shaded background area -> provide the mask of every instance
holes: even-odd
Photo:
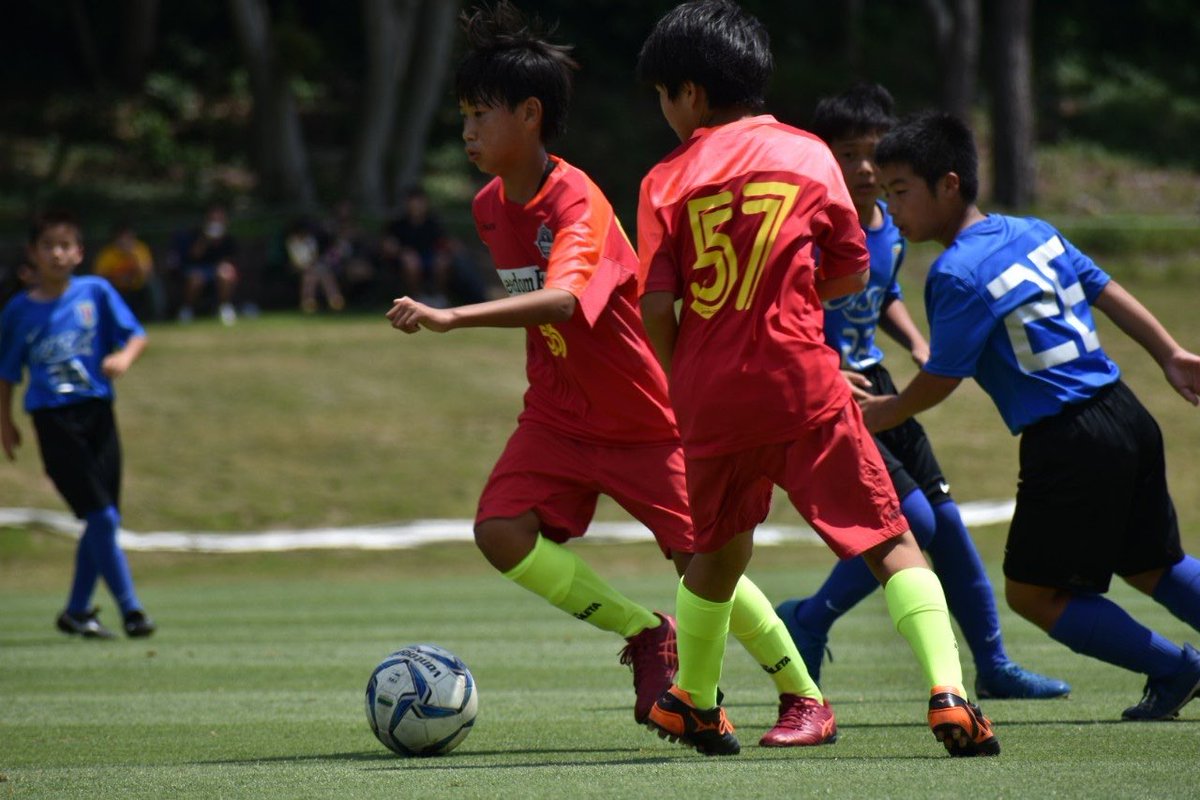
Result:
[[[446,203],[463,202],[476,182],[458,148],[458,114],[447,80],[462,47],[454,18],[462,4],[451,0],[365,0],[340,5],[310,0],[118,0],[102,4],[70,1],[12,4],[0,37],[5,57],[0,76],[5,112],[0,118],[0,229],[7,233],[32,210],[48,204],[82,206],[101,224],[116,213],[165,215],[192,213],[214,197],[234,201],[246,212],[312,211],[349,197],[369,215],[394,207],[407,184],[427,178]],[[1200,19],[1186,0],[1033,3],[968,0],[801,2],[745,1],[771,31],[777,62],[770,107],[783,120],[803,125],[817,99],[861,78],[885,82],[905,111],[934,104],[976,115],[983,128],[1002,127],[1029,113],[1036,142],[1092,142],[1158,164],[1197,168],[1200,155],[1191,145],[1200,133],[1200,66],[1186,56],[1200,43]],[[600,178],[627,216],[640,175],[673,143],[648,89],[634,83],[633,66],[643,36],[671,2],[624,0],[527,0],[521,7],[557,25],[557,38],[574,43],[581,66],[569,132],[557,148]],[[1019,97],[995,108],[1015,80]]]
[[[89,254],[94,255],[117,222],[130,222],[154,252],[159,269],[170,261],[170,248],[213,201],[229,205],[243,276],[238,299],[251,308],[295,307],[297,279],[287,266],[283,232],[300,219],[331,221],[338,206],[350,209],[369,258],[377,260],[383,230],[413,185],[427,187],[437,213],[461,246],[461,272],[477,295],[493,277],[469,221],[469,200],[484,180],[463,157],[452,75],[463,46],[456,17],[466,4],[453,0],[358,0],[340,5],[311,0],[114,0],[106,3],[12,3],[0,32],[0,97],[0,299],[13,290],[28,217],[46,207],[70,207],[83,218]],[[989,205],[1049,215],[1079,244],[1102,256],[1167,252],[1171,270],[1200,253],[1200,149],[1200,64],[1186,56],[1200,46],[1200,18],[1186,0],[1036,3],[1031,0],[847,0],[841,3],[744,1],[771,31],[777,67],[768,100],[772,113],[803,127],[817,100],[860,79],[881,81],[895,94],[901,114],[936,104],[972,118],[984,153],[984,199]],[[675,144],[648,87],[637,85],[633,73],[640,42],[673,0],[525,0],[520,6],[556,28],[555,39],[573,43],[581,66],[568,132],[552,149],[587,170],[605,190],[632,235],[638,182],[646,170]],[[391,287],[378,288],[362,304],[386,303]]]

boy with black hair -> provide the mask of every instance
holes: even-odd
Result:
[[[638,75],[656,87],[662,113],[683,144],[658,163],[642,181],[638,215],[638,243],[646,329],[666,370],[683,441],[697,549],[677,589],[679,672],[675,684],[655,703],[648,722],[662,734],[710,754],[733,754],[740,748],[716,696],[735,588],[751,556],[753,529],[766,517],[774,484],[785,488],[793,504],[842,559],[862,554],[882,584],[895,626],[912,647],[931,688],[928,724],[952,755],[995,755],[1000,749],[987,718],[967,698],[943,592],[904,520],[881,459],[838,368],[838,357],[824,342],[820,301],[862,290],[869,261],[857,215],[837,165],[823,142],[760,112],[772,62],[767,32],[758,20],[726,0],[705,0],[680,5],[660,19],[640,51]],[[821,266],[814,263],[814,248],[821,248]]]
[[[83,258],[80,227],[72,214],[50,211],[33,220],[26,250],[32,270],[26,290],[12,299],[0,315],[0,445],[11,462],[22,439],[12,417],[13,390],[26,368],[30,374],[23,407],[32,416],[46,473],[85,528],[78,544],[75,571],[67,606],[55,622],[61,632],[86,638],[114,638],[101,623],[91,600],[98,577],[103,577],[122,614],[125,633],[132,638],[151,635],[156,628],[138,599],[126,559],[116,540],[120,524],[121,448],[113,411],[113,380],[126,372],[147,346],[144,330],[109,281],[95,276],[71,277]]]
[[[529,386],[516,428],[482,492],[475,521],[475,542],[489,562],[511,580],[581,620],[628,640],[620,660],[634,669],[635,719],[643,724],[653,702],[668,688],[677,667],[674,618],[647,610],[616,590],[563,543],[586,534],[600,492],[609,495],[652,531],[662,551],[683,572],[694,543],[678,430],[667,396],[666,383],[637,313],[637,258],[606,198],[585,173],[546,150],[546,142],[564,130],[573,62],[565,46],[550,43],[511,3],[465,13],[463,22],[470,49],[458,69],[456,82],[468,158],[494,179],[477,194],[472,207],[478,233],[488,248],[510,297],[447,309],[434,308],[408,297],[398,298],[387,315],[393,327],[406,333],[473,327],[525,327]],[[833,718],[769,601],[748,578],[738,583],[735,615],[737,637],[774,680],[780,693],[780,719],[761,741],[766,746],[800,746],[829,742],[837,735]]]
[[[860,398],[869,428],[883,431],[944,400],[964,378],[971,377],[990,395],[1010,431],[1021,436],[1019,485],[1003,563],[1009,607],[1073,650],[1147,676],[1143,700],[1123,711],[1123,720],[1169,720],[1200,691],[1200,652],[1188,644],[1178,646],[1139,623],[1105,596],[1114,572],[1200,631],[1200,562],[1182,551],[1175,511],[1167,489],[1163,441],[1157,423],[1121,380],[1119,369],[1100,346],[1091,310],[1098,308],[1160,363],[1169,384],[1193,405],[1200,403],[1200,356],[1183,349],[1144,306],[1044,220],[981,213],[977,205],[977,155],[970,128],[951,114],[928,112],[905,121],[882,139],[875,152],[892,214],[903,235],[913,241],[937,241],[947,249],[930,267],[924,292],[931,333],[929,360],[898,396]]]
[[[879,327],[907,350],[919,367],[928,357],[928,344],[905,307],[897,278],[905,253],[905,243],[881,198],[874,153],[878,139],[894,125],[892,96],[879,84],[861,83],[840,94],[820,100],[815,110],[810,129],[828,144],[841,169],[863,229],[871,259],[868,286],[859,292],[825,302],[824,340],[841,355],[842,374],[849,384],[875,396],[897,393],[874,336]],[[980,698],[1036,699],[1066,696],[1070,685],[1023,669],[1005,651],[992,586],[921,424],[912,418],[896,428],[876,434],[875,440],[914,536],[930,558],[944,588],[948,604],[972,652],[976,666],[975,693]],[[862,558],[840,561],[817,592],[804,600],[787,600],[777,608],[812,675],[817,682],[829,632],[835,621],[879,586]]]

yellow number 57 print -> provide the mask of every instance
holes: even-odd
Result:
[[[798,186],[781,182],[750,182],[743,187],[740,205],[735,209],[736,199],[733,192],[727,191],[690,200],[687,205],[697,256],[692,272],[709,268],[713,270],[712,280],[705,283],[695,281],[690,285],[694,297],[690,308],[707,320],[724,306],[736,287],[735,309],[743,310],[749,307],[761,276],[763,266],[786,219],[797,199]],[[729,236],[717,229],[733,218],[736,213],[761,216],[751,251],[746,261],[744,274],[740,269],[738,255]]]

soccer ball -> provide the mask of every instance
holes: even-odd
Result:
[[[430,644],[417,644],[404,647],[388,655],[372,672],[366,688],[365,699],[366,716],[374,735],[389,749],[402,756],[430,756],[448,753],[461,743],[469,733],[477,717],[478,697],[474,679],[464,662],[446,649]]]

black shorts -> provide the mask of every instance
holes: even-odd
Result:
[[[910,418],[899,426],[876,434],[874,438],[893,483],[897,496],[902,500],[916,489],[921,489],[932,506],[950,500],[949,487],[923,428],[915,418]],[[875,364],[860,373],[871,381],[869,392],[877,397],[898,394],[889,371],[881,364]]]
[[[45,471],[76,516],[81,519],[91,512],[100,510],[110,505],[119,507],[121,476],[121,450],[111,403],[102,400],[91,399],[64,407],[36,410],[32,414]]]
[[[1015,512],[1007,542],[1003,573],[1018,582],[1079,592],[1107,592],[1113,573],[1124,576],[1173,565],[1183,558],[1175,509],[1167,489],[1163,440],[1157,423],[1128,387],[1120,381],[1101,390],[1096,396],[1026,428],[1020,440],[1020,470]]]

